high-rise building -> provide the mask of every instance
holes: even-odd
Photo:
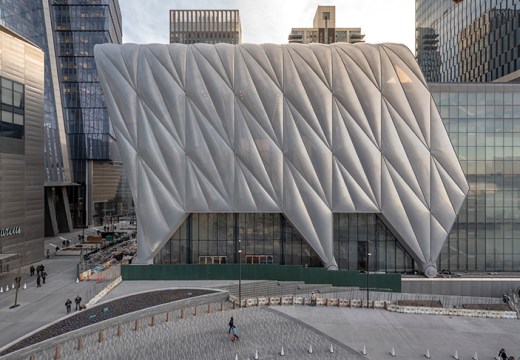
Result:
[[[177,43],[188,44],[201,43],[214,44],[219,43],[240,44],[242,41],[241,22],[240,21],[239,10],[170,10],[170,43]]]
[[[23,264],[33,262],[42,258],[44,251],[44,212],[43,208],[44,198],[44,160],[42,155],[44,144],[44,56],[43,51],[26,39],[0,25],[0,106],[1,110],[0,121],[0,272],[8,271]]]
[[[460,0],[416,0],[416,57],[427,81],[438,82],[483,82],[498,81],[503,82],[516,81],[520,76],[520,0],[484,0],[480,1]]]
[[[45,230],[47,236],[72,230],[73,225],[77,227],[105,220],[110,216],[124,213],[132,204],[126,179],[111,130],[104,100],[98,81],[93,55],[93,45],[106,42],[121,43],[121,15],[118,0],[106,0],[91,2],[76,0],[5,0],[0,3],[0,23],[25,37],[40,47],[45,52],[45,114],[44,118],[45,140],[45,203]]]
[[[329,44],[338,42],[355,43],[364,42],[364,34],[362,34],[360,28],[336,28],[336,19],[335,6],[318,6],[317,10],[314,17],[312,28],[292,28],[291,32],[288,39],[290,43],[300,43],[304,44],[315,43],[320,43]]]

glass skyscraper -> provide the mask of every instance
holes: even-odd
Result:
[[[416,57],[427,81],[434,82],[489,82],[499,79],[504,82],[513,80],[519,77],[520,63],[520,0],[465,0],[461,1],[445,0],[416,0]]]

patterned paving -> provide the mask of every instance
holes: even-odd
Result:
[[[116,336],[116,329],[107,332],[103,343],[98,343],[98,335],[94,334],[85,339],[85,348],[81,351],[75,350],[76,342],[70,342],[62,347],[62,359],[92,360],[107,359],[146,359],[150,360],[161,359],[235,359],[235,355],[240,359],[254,359],[257,350],[260,359],[272,359],[280,357],[280,350],[284,347],[285,359],[364,359],[357,352],[300,322],[277,312],[264,308],[251,308],[238,311],[219,311],[181,319],[177,316],[170,322],[159,321],[155,327],[145,325],[137,332],[132,329],[130,324],[123,329],[123,337]],[[240,340],[231,343],[227,327],[230,316],[234,316]],[[51,359],[55,350],[49,349],[43,355],[43,359]],[[330,344],[334,345],[334,353],[330,353]],[[310,344],[313,348],[313,354],[308,353]]]

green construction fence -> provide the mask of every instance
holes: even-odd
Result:
[[[401,292],[401,274],[369,273],[368,278],[366,273],[361,273],[357,271],[348,270],[328,271],[323,268],[307,268],[297,265],[233,264],[217,264],[213,265],[202,264],[161,265],[121,265],[121,276],[125,281],[134,280],[238,280],[241,274],[241,280],[267,280],[290,281],[303,281],[307,284],[331,284],[335,286],[341,286],[366,288],[368,279],[368,287],[373,290],[397,292]]]

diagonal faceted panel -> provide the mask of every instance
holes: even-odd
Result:
[[[95,46],[95,57],[103,89],[134,197],[139,224],[138,241],[138,259],[148,264],[191,212],[282,212],[289,219],[320,257],[325,268],[337,268],[333,253],[333,213],[377,212],[399,241],[429,277],[435,275],[437,258],[467,194],[469,187],[419,68],[406,46],[392,44],[265,45],[119,45],[106,44]]]

